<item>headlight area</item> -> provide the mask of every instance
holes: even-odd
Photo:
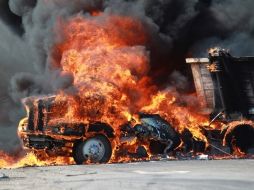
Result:
[[[19,122],[18,131],[19,132],[24,132],[28,131],[28,118],[26,118],[28,117],[24,118]]]

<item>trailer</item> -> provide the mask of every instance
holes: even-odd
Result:
[[[247,153],[254,147],[254,127],[253,123],[254,119],[254,57],[237,57],[231,56],[229,52],[226,50],[218,48],[214,48],[209,51],[208,58],[187,58],[186,63],[191,65],[192,72],[197,95],[202,109],[209,113],[211,122],[218,121],[223,122],[227,126],[224,132],[225,133],[223,141],[224,145],[228,145],[233,152],[237,148],[241,151]]]

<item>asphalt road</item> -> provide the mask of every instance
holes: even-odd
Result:
[[[228,190],[226,189],[240,190],[244,189],[249,190],[254,190],[254,160],[213,160],[207,161],[195,160],[193,161],[166,161],[148,162],[124,164],[87,165],[77,166],[76,165],[70,166],[33,167],[14,169],[1,169],[0,174],[8,176],[4,178],[0,178],[0,189],[55,189],[100,189],[107,190],[142,189],[147,190],[151,189],[166,190],[176,190],[180,189],[197,190],[201,189],[210,190]]]

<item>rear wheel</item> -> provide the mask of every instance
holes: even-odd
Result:
[[[76,163],[79,164],[88,163],[86,162],[93,163],[106,163],[110,160],[112,153],[112,149],[111,144],[107,137],[106,137],[102,135],[97,135],[93,137],[91,137],[82,142],[80,142],[74,145],[73,150],[73,157]]]
[[[231,153],[236,153],[240,151],[240,152],[245,153],[245,154],[249,152],[250,149],[254,147],[254,128],[252,125],[246,124],[240,124],[230,129],[231,128],[229,128],[225,135],[224,140],[226,144],[230,147]]]

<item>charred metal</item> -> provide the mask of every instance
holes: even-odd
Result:
[[[224,123],[224,129],[220,131],[221,135],[209,139],[223,140],[223,144],[229,146],[232,153],[239,149],[239,151],[246,154],[250,149],[254,147],[254,140],[253,142],[254,135],[253,131],[254,107],[254,57],[232,57],[226,49],[214,48],[209,50],[209,58],[190,58],[186,59],[186,62],[191,64],[197,94],[204,109],[210,110],[210,124],[217,121]],[[215,129],[209,132],[210,135],[215,133]]]
[[[23,102],[27,112],[27,117],[20,121],[19,128],[19,134],[23,141],[24,146],[35,151],[43,150],[50,155],[51,153],[68,156],[73,156],[76,163],[81,164],[85,162],[103,163],[108,162],[111,158],[114,147],[115,149],[115,156],[121,157],[126,156],[135,159],[146,158],[152,155],[170,155],[177,156],[190,153],[195,154],[203,153],[210,154],[227,154],[236,153],[247,154],[250,149],[254,147],[254,125],[252,121],[254,118],[254,63],[254,57],[232,57],[227,51],[220,49],[212,49],[209,54],[209,58],[190,58],[186,59],[186,63],[191,63],[195,85],[198,97],[204,110],[209,111],[210,119],[210,123],[206,126],[199,125],[199,132],[205,136],[208,142],[198,138],[187,128],[180,132],[160,115],[148,113],[140,113],[136,114],[138,117],[120,125],[118,131],[108,124],[100,121],[92,121],[82,122],[65,119],[63,110],[66,106],[66,102],[56,101],[56,96],[30,97],[26,98]],[[224,125],[223,129],[210,128],[210,126],[217,121]]]

